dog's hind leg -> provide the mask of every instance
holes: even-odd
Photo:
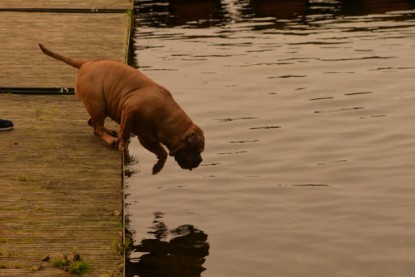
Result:
[[[91,117],[88,121],[88,125],[92,127],[93,129],[93,133],[104,141],[112,147],[116,147],[118,144],[118,138],[116,132],[115,133],[115,134],[111,131],[104,127],[105,117],[101,115],[97,116],[96,114],[91,112],[92,113]]]
[[[96,136],[100,138],[112,147],[118,146],[118,138],[116,132],[113,132],[104,127],[105,119],[106,117],[105,110],[96,105],[93,105],[93,101],[89,99],[89,101],[83,101],[84,105],[90,116],[90,118],[87,123],[93,128],[93,132]]]
[[[93,131],[94,134],[99,137],[108,144],[112,147],[116,147],[118,144],[118,138],[113,136],[109,131],[108,129],[104,127],[104,120],[95,120],[91,118],[88,122],[91,122],[94,130]]]
[[[75,93],[78,97],[83,103],[86,109],[90,116],[88,123],[93,129],[93,133],[104,141],[111,146],[118,146],[118,138],[115,131],[113,132],[104,127],[105,119],[107,115],[106,109],[107,110],[105,98],[103,92],[103,88],[96,85],[98,77],[88,71],[88,67],[87,63],[79,70],[75,82]]]
[[[104,127],[105,131],[111,136],[115,138],[119,137],[118,136],[118,132],[117,131],[108,129]],[[93,119],[92,121],[92,118],[90,118],[87,123],[88,123],[88,125],[94,128],[95,127],[95,123]]]

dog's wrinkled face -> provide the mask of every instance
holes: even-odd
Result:
[[[173,155],[176,161],[182,169],[187,169],[191,170],[199,166],[202,161],[201,153],[204,149],[204,141],[205,141],[202,130],[198,127],[187,134],[184,140],[182,140],[180,146],[170,155]]]

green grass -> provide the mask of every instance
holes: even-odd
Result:
[[[69,266],[69,272],[73,274],[82,275],[86,273],[90,272],[90,264],[87,262],[83,260],[78,260],[80,261],[73,261]]]
[[[115,252],[121,256],[124,256],[124,252],[125,253],[131,250],[132,245],[133,247],[133,242],[131,238],[127,236],[125,239],[125,244],[121,243],[120,239],[115,239],[112,244],[112,248]]]
[[[52,265],[53,266],[58,268],[63,269],[69,265],[69,260],[68,260],[66,255],[64,255],[63,258],[60,258],[54,259],[51,261]]]
[[[61,258],[53,259],[51,262],[52,266],[56,267],[62,270],[78,275],[82,275],[87,273],[91,271],[91,266],[89,262],[83,260],[79,254],[74,254],[73,258],[70,261],[67,256],[68,255],[63,255],[63,257]]]

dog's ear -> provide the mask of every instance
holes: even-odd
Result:
[[[194,127],[188,132],[186,132],[183,138],[179,140],[179,142],[178,146],[170,151],[169,155],[172,156],[176,154],[179,151],[184,148],[190,148],[197,147],[198,151],[201,152],[204,150],[204,140],[203,131],[198,127]]]
[[[188,137],[186,139],[187,143],[192,147],[197,147],[197,148],[201,153],[204,149],[204,138],[203,133],[199,128],[200,132],[199,133],[198,130],[196,130],[190,133]]]
[[[201,140],[201,137],[198,135],[196,131],[194,131],[190,133],[186,138],[186,142],[190,144],[190,145],[194,145],[198,144]]]
[[[204,144],[205,140],[203,131],[196,125],[195,125],[188,131],[190,132],[186,135],[185,139],[190,149],[191,148],[196,149],[200,152],[202,152],[204,149]]]

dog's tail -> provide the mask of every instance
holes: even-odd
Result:
[[[71,66],[79,69],[85,62],[84,60],[78,58],[68,57],[63,56],[56,53],[50,50],[45,47],[40,43],[39,42],[39,46],[43,53],[55,59],[62,61]]]

